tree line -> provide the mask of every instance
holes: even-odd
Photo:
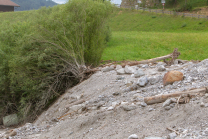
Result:
[[[15,11],[22,11],[29,10],[38,9],[44,6],[46,7],[50,7],[48,6],[52,7],[58,4],[51,0],[11,0],[14,2],[19,5],[21,6],[19,7],[15,7]]]

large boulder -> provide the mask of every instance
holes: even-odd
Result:
[[[179,71],[170,71],[166,73],[163,78],[163,84],[166,85],[174,83],[175,81],[179,81],[183,80],[183,73]]]

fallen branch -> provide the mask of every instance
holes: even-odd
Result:
[[[203,87],[205,88],[193,89],[185,91],[172,93],[168,94],[161,95],[149,97],[144,98],[144,102],[149,105],[150,104],[160,103],[165,101],[169,98],[174,97],[178,97],[184,94],[189,94],[190,96],[197,95],[201,93],[206,94],[204,93],[208,93],[207,87]]]
[[[174,60],[180,55],[180,51],[179,53],[177,48],[175,48],[173,52],[173,53],[160,57],[155,58],[141,61],[127,62],[129,63],[122,64],[122,67],[125,67],[127,65],[132,66],[140,64],[144,64],[151,63],[162,60],[164,60],[169,58],[173,58],[171,60],[166,63],[169,65],[173,64]]]
[[[170,128],[167,128],[168,130],[174,132],[179,135],[180,134],[176,131]]]

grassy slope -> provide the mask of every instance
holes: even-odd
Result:
[[[207,38],[208,34],[208,20],[199,19],[201,20],[196,19],[177,17],[166,15],[157,15],[149,13],[134,12],[126,10],[122,10],[122,12],[115,12],[110,22],[110,25],[113,31],[111,40],[108,44],[108,46],[105,51],[102,58],[105,60],[111,59],[116,60],[139,60],[152,58],[165,55],[171,53],[176,46],[182,54],[179,58],[183,59],[192,60],[190,59],[200,60],[208,58],[208,42]]]
[[[172,52],[175,47],[179,48],[182,55],[178,58],[192,60],[190,59],[200,60],[208,58],[208,42],[207,38],[208,34],[208,20],[200,19],[196,19],[177,17],[166,15],[156,15],[152,13],[144,12],[145,13],[135,11],[123,10],[121,11],[123,12],[117,11],[112,15],[110,22],[110,26],[112,30],[112,38],[104,52],[102,59],[107,60],[111,59],[116,60],[139,60],[152,58],[168,54]],[[21,12],[0,13],[0,25],[7,20],[11,23],[18,21],[23,21],[30,20],[30,15],[36,11],[24,11]]]

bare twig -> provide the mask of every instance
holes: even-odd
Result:
[[[180,135],[180,133],[173,129],[169,128],[167,128],[168,130],[174,132],[179,135]]]
[[[179,103],[181,96],[181,94],[178,98],[176,105],[178,109],[179,107]]]

